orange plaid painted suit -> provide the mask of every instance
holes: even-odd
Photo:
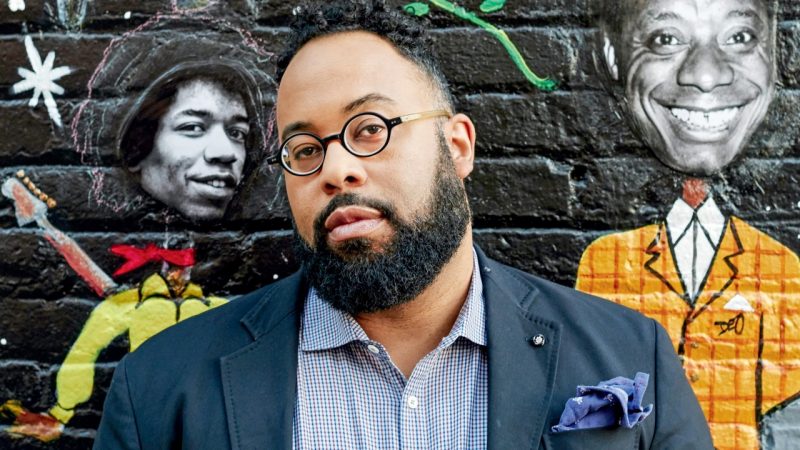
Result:
[[[693,304],[685,292],[668,239],[665,223],[656,224],[599,238],[585,250],[579,266],[576,289],[613,300],[660,322],[669,333],[710,426],[716,449],[759,449],[759,426],[763,415],[780,408],[796,398],[800,389],[800,260],[791,250],[738,218],[729,219],[704,285]],[[742,305],[742,300],[742,296],[753,310],[724,308],[729,303]]]

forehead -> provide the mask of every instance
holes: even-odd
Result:
[[[753,18],[766,22],[768,18],[768,9],[767,0],[628,0],[625,17],[629,26],[637,27],[648,26],[655,22],[665,22],[671,20],[698,20],[710,22],[730,19]]]
[[[398,108],[417,107],[431,102],[431,86],[421,69],[397,50],[391,43],[372,33],[358,31],[338,33],[314,39],[302,47],[289,64],[278,88],[277,107],[277,119],[280,127],[288,121],[320,119],[335,111],[342,112],[342,108],[354,100],[370,94],[378,94],[391,100],[392,105]]]
[[[203,79],[194,79],[183,82],[179,85],[177,89],[174,101],[170,109],[170,113],[176,113],[187,109],[196,110],[206,110],[219,108],[240,110],[243,115],[244,113],[243,99],[240,94],[229,91],[225,89],[218,83]]]

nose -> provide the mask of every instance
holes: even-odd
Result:
[[[678,84],[684,86],[692,86],[704,92],[710,92],[720,86],[730,85],[733,81],[734,75],[733,69],[728,62],[724,53],[714,41],[704,45],[692,46],[678,73]]]
[[[319,173],[319,178],[323,191],[329,195],[333,195],[345,192],[363,185],[367,181],[367,176],[364,164],[365,158],[361,158],[354,155],[347,151],[342,145],[340,140],[336,140],[329,142],[326,152],[324,162]]]
[[[214,126],[209,131],[208,137],[203,155],[205,160],[210,163],[225,164],[232,164],[244,156],[244,145],[233,140],[227,133],[223,126]]]

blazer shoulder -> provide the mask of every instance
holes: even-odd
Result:
[[[649,245],[654,239],[656,239],[661,228],[661,224],[656,223],[629,230],[614,232],[598,237],[588,245],[584,252],[584,258],[589,251],[606,250],[614,250],[618,248],[645,246]]]
[[[758,248],[762,251],[777,253],[788,257],[793,264],[800,264],[798,257],[795,252],[776,239],[743,220],[737,217],[731,217],[732,226],[736,231],[737,237],[743,247],[748,250]]]

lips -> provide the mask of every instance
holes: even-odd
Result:
[[[386,221],[381,212],[372,208],[360,206],[347,206],[338,208],[331,213],[325,221],[324,226],[328,233],[329,240],[336,242],[357,238],[364,237],[383,225]]]
[[[232,197],[234,190],[238,183],[236,178],[230,174],[211,174],[213,175],[193,176],[188,176],[187,180],[190,184],[192,191],[198,196],[215,202],[228,200]]]
[[[687,127],[694,130],[709,131],[721,131],[729,128],[730,124],[735,120],[741,108],[739,107],[731,107],[709,111],[687,108],[672,107],[668,108],[671,115]]]
[[[190,181],[206,184],[212,187],[219,188],[234,188],[237,183],[236,179],[233,175],[229,174],[216,174],[214,175],[196,176],[192,176],[188,177]]]

